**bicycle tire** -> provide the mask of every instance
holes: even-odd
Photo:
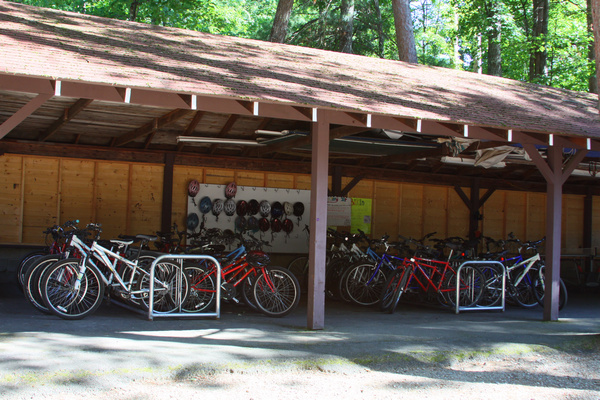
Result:
[[[259,310],[256,303],[256,299],[254,297],[254,287],[256,279],[256,275],[250,275],[245,278],[241,284],[241,293],[242,299],[247,306],[254,310]]]
[[[189,293],[189,282],[187,277],[180,265],[170,262],[161,262],[156,265],[154,278],[155,282],[153,305],[153,311],[157,313],[171,313],[179,310],[186,300]],[[139,306],[145,311],[149,310],[150,274],[142,274],[138,281],[136,291],[141,293]]]
[[[408,267],[400,268],[393,272],[387,280],[381,294],[380,303],[380,307],[381,311],[392,314],[395,310],[403,293],[406,288],[412,270],[409,266]]]
[[[488,307],[493,307],[498,306],[502,299],[502,271],[495,266],[488,266],[484,265],[479,267],[485,279],[485,287],[482,296],[478,302],[478,305]]]
[[[208,268],[197,265],[186,266],[184,270],[188,278],[190,290],[188,295],[185,301],[182,305],[182,311],[192,313],[200,313],[212,308],[214,306],[216,299],[216,284],[214,274]]]
[[[26,274],[29,268],[31,268],[32,264],[37,258],[49,255],[50,252],[41,250],[42,251],[36,251],[29,253],[21,260],[16,272],[17,281],[21,290],[24,291],[24,285]]]
[[[299,283],[301,292],[306,294],[308,290],[308,272],[309,258],[306,256],[300,256],[295,258],[289,263],[287,267],[290,271],[297,279]]]
[[[43,299],[46,306],[52,313],[64,319],[71,320],[81,319],[95,312],[101,304],[104,296],[104,291],[105,285],[101,274],[94,265],[89,264],[86,266],[85,271],[81,278],[80,285],[76,290],[75,286],[80,270],[81,259],[71,258],[57,262],[47,269],[42,278],[40,283]]]
[[[533,292],[537,302],[540,306],[544,307],[545,287],[545,266],[541,266],[535,279],[533,285]],[[559,278],[559,310],[561,310],[566,306],[568,298],[568,294],[566,286],[563,280]]]
[[[485,286],[485,278],[481,271],[477,268],[472,266],[465,266],[461,271],[461,278],[459,290],[459,307],[472,307],[477,305],[483,294]],[[456,307],[456,299],[457,281],[455,272],[451,270],[445,274],[442,282],[440,295],[442,304],[452,307]]]
[[[282,317],[288,315],[298,306],[300,298],[299,284],[295,276],[289,270],[279,267],[264,267],[254,283],[254,296],[258,310],[269,317]]]
[[[362,263],[353,266],[347,270],[342,279],[343,283],[342,289],[347,297],[355,304],[362,306],[371,306],[379,303],[381,297],[381,293],[385,285],[387,278],[382,270],[374,264],[368,263]]]
[[[514,303],[523,308],[531,308],[539,305],[534,292],[534,283],[535,277],[538,273],[538,269],[531,268],[516,286],[511,282],[509,284],[509,288],[508,293]]]
[[[23,290],[27,299],[35,308],[44,313],[49,314],[51,313],[47,306],[45,305],[40,286],[41,279],[45,271],[51,266],[63,258],[59,255],[46,255],[33,260],[25,276]]]

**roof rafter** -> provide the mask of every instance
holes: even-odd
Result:
[[[64,109],[63,115],[54,121],[40,136],[38,141],[46,141],[63,126],[73,119],[79,113],[92,103],[93,99],[89,99],[81,98],[76,101],[71,107]]]
[[[160,117],[156,118],[144,125],[112,140],[111,147],[117,147],[122,146],[141,137],[145,136],[155,131],[171,124],[188,115],[194,111],[182,109],[175,109]]]

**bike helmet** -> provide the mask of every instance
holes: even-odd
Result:
[[[187,228],[188,230],[193,232],[198,226],[199,224],[199,218],[197,214],[196,213],[192,213],[188,215],[187,220]]]
[[[233,216],[236,212],[236,205],[234,200],[230,198],[224,202],[224,211],[227,216]]]
[[[243,216],[237,216],[235,220],[235,229],[240,232],[244,232],[246,230],[247,226],[247,221],[245,217]]]
[[[254,216],[250,216],[247,220],[247,228],[253,232],[257,232],[259,229],[259,223],[258,219]]]
[[[289,235],[293,230],[294,224],[293,226],[293,222],[289,219],[285,219],[282,223],[283,226],[282,227],[284,232],[285,232]]]
[[[284,214],[287,216],[293,215],[293,205],[289,202],[284,202],[283,205]]]
[[[265,232],[269,230],[270,229],[270,225],[269,221],[265,218],[261,218],[259,221],[259,228],[261,232]]]
[[[271,230],[276,233],[281,231],[282,229],[282,224],[280,220],[276,218],[273,218],[271,221]]]
[[[247,211],[248,211],[248,215],[255,215],[259,213],[260,207],[260,206],[257,200],[253,199],[248,202],[248,206]]]
[[[248,204],[245,200],[241,200],[237,202],[236,212],[238,216],[244,216],[247,214]]]
[[[212,214],[218,217],[224,209],[224,203],[222,199],[217,199],[213,202],[212,207]]]
[[[188,194],[190,197],[194,197],[199,193],[200,185],[198,181],[197,180],[193,180],[189,182],[188,187]]]
[[[300,217],[303,215],[305,208],[304,209],[304,204],[301,202],[295,202],[293,206],[293,214],[298,217]]]
[[[237,192],[237,186],[235,182],[232,182],[228,184],[225,189],[225,194],[226,198],[234,198]]]
[[[271,211],[271,207],[270,203],[266,200],[262,200],[260,204],[260,215],[265,218],[269,215]]]
[[[207,214],[212,210],[213,206],[211,199],[207,196],[205,196],[200,200],[199,209],[202,214]]]
[[[282,204],[278,201],[275,201],[271,206],[271,216],[274,218],[280,218],[283,214],[283,208]]]

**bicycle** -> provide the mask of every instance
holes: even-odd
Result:
[[[239,247],[223,257],[218,258],[221,265],[221,293],[223,298],[239,303],[237,297],[239,293],[246,304],[270,317],[282,317],[289,314],[298,306],[300,298],[300,290],[298,280],[290,271],[284,268],[268,266],[271,257],[261,250],[249,249],[260,247],[267,243],[254,238],[247,238],[240,234],[236,234],[241,243]],[[213,306],[216,298],[217,267],[210,262],[204,261],[199,264],[186,265],[186,270],[191,282],[191,288],[190,295],[183,306],[183,310],[189,312],[199,312]]]
[[[137,254],[132,260],[123,256],[128,246],[132,244],[134,240],[110,240],[117,247],[117,251],[113,251],[99,244],[98,239],[101,230],[99,224],[90,224],[89,227],[98,233],[89,247],[74,234],[69,244],[77,249],[82,255],[82,259],[68,258],[58,262],[49,267],[41,278],[40,285],[43,300],[47,308],[53,313],[64,319],[81,319],[95,312],[102,302],[105,292],[115,293],[122,298],[128,300],[146,310],[148,309],[148,297],[150,284],[148,264],[157,257],[150,254],[142,255],[142,248],[150,241],[156,240],[155,236],[139,235],[135,237],[142,241]],[[162,262],[156,266],[154,282],[154,311],[167,313],[177,310],[185,300],[188,292],[188,281],[180,266],[170,262]]]

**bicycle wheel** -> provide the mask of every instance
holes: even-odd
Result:
[[[92,265],[87,265],[79,281],[81,259],[65,259],[54,264],[47,269],[40,282],[41,293],[46,307],[54,314],[64,319],[72,320],[81,319],[95,312],[102,302],[104,294],[104,282],[101,273]]]
[[[17,281],[21,290],[24,291],[25,281],[26,276],[27,272],[32,266],[38,258],[45,256],[50,252],[41,250],[39,251],[31,252],[24,257],[21,261],[17,269],[16,273]]]
[[[289,314],[298,306],[300,298],[299,284],[295,276],[289,270],[279,267],[267,267],[262,269],[254,283],[254,296],[257,307],[264,314],[271,317],[282,317]]]
[[[214,274],[210,268],[203,267],[198,265],[186,266],[184,270],[189,282],[190,289],[186,300],[182,305],[182,312],[194,312],[199,313],[204,311],[213,307],[216,299],[216,284]]]
[[[512,281],[508,285],[509,289],[508,290],[509,295],[514,302],[519,306],[525,308],[531,308],[538,305],[534,291],[534,279],[538,274],[538,270],[532,267],[522,278],[516,286]],[[521,272],[518,273],[511,276],[520,276]]]
[[[308,286],[309,258],[306,256],[300,256],[295,258],[289,263],[287,267],[290,271],[297,279],[299,283],[301,292],[306,294],[308,290]]]
[[[159,313],[169,313],[178,311],[185,302],[189,293],[189,282],[187,276],[178,264],[170,262],[160,262],[155,266],[154,284],[153,311]],[[147,311],[149,307],[150,277],[150,273],[141,272],[136,291],[140,292],[140,307]]]
[[[394,312],[401,297],[406,287],[413,268],[407,267],[402,267],[393,272],[387,280],[382,291],[380,301],[380,306],[381,310],[390,314]]]
[[[342,289],[344,290],[350,301],[358,305],[367,306],[375,305],[380,301],[381,293],[385,285],[387,278],[381,269],[377,268],[377,265],[366,263],[353,266],[347,270],[342,279],[343,285]]]
[[[541,266],[534,280],[533,287],[533,292],[537,302],[540,306],[544,307],[545,283],[545,266]],[[566,305],[568,299],[568,295],[566,286],[563,280],[561,278],[559,281],[559,311]]]
[[[44,313],[50,313],[50,311],[44,303],[40,287],[40,280],[46,270],[57,262],[61,260],[61,256],[57,255],[48,255],[46,256],[36,258],[38,259],[31,260],[31,264],[28,269],[23,282],[23,290],[27,299],[35,308]]]
[[[472,307],[477,305],[483,294],[486,284],[486,280],[484,276],[478,268],[470,266],[464,266],[460,273],[460,284],[458,288],[458,292],[459,306],[464,307]],[[440,302],[444,305],[452,307],[456,307],[457,285],[457,279],[455,271],[448,270],[445,275],[442,282],[440,294]]]
[[[502,271],[497,267],[484,265],[479,267],[485,279],[485,287],[478,303],[481,306],[492,307],[496,306],[501,302],[502,296]]]
[[[257,278],[255,274],[251,274],[242,281],[241,286],[241,292],[242,298],[245,304],[249,306],[251,309],[256,310],[258,309],[256,303],[254,295],[254,290],[255,282]]]

